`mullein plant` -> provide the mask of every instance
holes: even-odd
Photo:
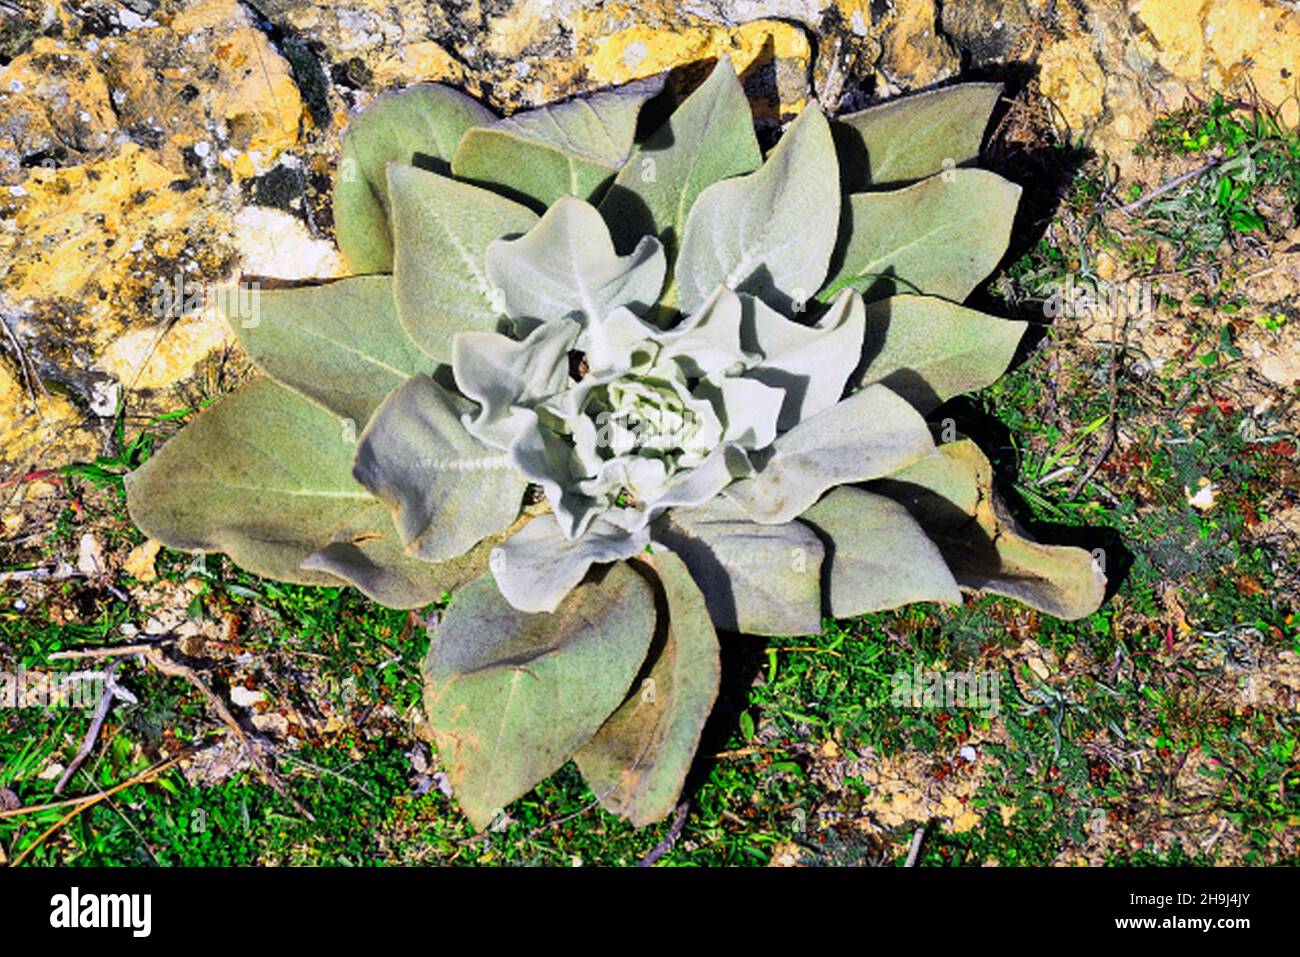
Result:
[[[421,85],[382,97],[352,121],[343,143],[334,200],[338,241],[352,276],[258,293],[258,321],[231,323],[261,374],[199,415],[127,480],[129,510],[141,530],[176,549],[222,552],[255,575],[321,586],[351,585],[387,607],[418,608],[451,597],[433,628],[424,670],[426,715],[459,805],[477,829],[572,758],[604,808],[641,826],[673,810],[719,688],[718,631],[774,637],[818,632],[825,617],[844,618],[918,602],[961,603],[963,591],[1007,596],[1063,619],[1087,616],[1103,601],[1104,577],[1088,551],[1031,542],[992,492],[989,460],[965,437],[937,444],[925,416],[951,397],[990,385],[1009,365],[1026,326],[959,305],[1004,255],[1021,189],[971,163],[1001,88],[968,83],[894,101],[831,122],[815,104],[803,109],[764,158],[740,81],[726,59],[654,129],[644,105],[663,102],[660,78],[501,118],[447,86]]]

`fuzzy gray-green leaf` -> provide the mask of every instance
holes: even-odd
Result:
[[[501,596],[489,574],[459,590],[432,636],[425,667],[424,703],[442,761],[454,789],[454,798],[476,828],[484,829],[500,811],[559,768],[590,738],[623,700],[643,661],[655,630],[656,613],[653,588],[626,565],[613,565],[602,579],[578,586],[554,614],[528,614],[513,607]]]
[[[642,679],[591,740],[576,752],[574,759],[593,793],[607,810],[630,821],[635,826],[645,826],[663,819],[675,808],[720,686],[720,664],[717,638],[703,595],[682,560],[664,547],[638,560],[652,568],[664,598],[657,629]]]
[[[823,544],[810,527],[792,521],[782,524],[757,524],[738,506],[721,497],[696,508],[674,509],[658,520],[650,529],[655,540],[670,549],[685,562],[705,596],[714,624],[720,629],[758,635],[798,635],[818,632],[821,620],[820,571],[824,553]]]
[[[843,396],[850,376],[861,364],[866,313],[861,298],[854,290],[845,290],[814,326],[787,319],[755,297],[741,296],[743,307],[742,335],[745,349],[763,356],[762,362],[747,375],[786,392],[777,427],[787,431],[799,422],[832,406]]]
[[[821,536],[827,552],[823,565],[823,596],[829,613],[840,619],[922,601],[961,602],[960,590],[940,552],[907,510],[895,500],[850,486],[837,487],[800,516],[800,521],[811,526]]]
[[[924,419],[906,401],[884,386],[871,385],[794,427],[776,440],[765,460],[756,462],[757,474],[728,486],[723,495],[742,506],[751,520],[766,523],[787,523],[805,511],[825,492],[834,486],[873,479],[892,474],[933,451],[933,440]]]
[[[680,309],[690,313],[702,305],[719,285],[758,296],[783,312],[810,300],[823,283],[835,243],[840,211],[837,161],[828,123],[818,107],[810,105],[791,125],[761,168],[752,173],[715,183],[700,193],[688,215],[674,272]]]
[[[335,185],[333,210],[339,247],[353,273],[384,273],[392,271],[393,251],[386,167],[392,161],[447,172],[451,158],[466,129],[493,121],[493,115],[478,102],[453,89],[435,84],[420,84],[378,99],[351,121],[342,144]]]
[[[1019,528],[992,486],[992,467],[975,443],[963,440],[942,445],[937,456],[931,456],[881,482],[873,483],[871,489],[903,503],[939,548],[961,588],[1009,597],[1065,620],[1085,617],[1097,609],[1104,597],[1106,577],[1092,553],[1076,547],[1045,545],[1033,541]]]
[[[869,304],[866,311],[865,366],[860,381],[864,384],[882,382],[907,399],[924,415],[951,397],[985,387],[998,379],[1011,361],[1027,326],[1025,322],[991,316],[935,297],[899,295]]]
[[[365,527],[364,518],[376,502],[350,475],[356,439],[342,420],[304,397],[268,379],[256,379],[206,410],[126,478],[127,501],[132,519],[143,532],[178,550],[223,551],[242,567],[254,573],[286,581],[314,584],[339,584],[334,575],[301,569],[302,561],[341,532]]]
[[[566,194],[593,201],[626,161],[632,145],[641,106],[662,89],[663,77],[655,77],[614,89],[519,113],[467,133],[452,159],[452,172],[459,178],[483,184],[542,210]]]
[[[485,539],[460,556],[440,562],[428,562],[409,555],[401,544],[387,508],[376,501],[372,508],[361,516],[354,528],[307,557],[303,569],[329,573],[355,587],[372,600],[391,608],[418,608],[439,600],[487,571],[492,550],[526,523],[531,516],[521,516],[512,526]]]
[[[593,205],[569,196],[558,198],[534,227],[518,239],[496,240],[486,250],[487,276],[501,295],[501,302],[521,333],[528,333],[538,322],[573,317],[584,329],[602,320],[613,308],[625,306],[642,313],[655,303],[663,286],[666,264],[662,247],[654,237],[645,237],[628,256],[618,256],[603,219]]]
[[[978,157],[986,125],[1003,87],[996,83],[963,83],[954,86],[895,99],[840,118],[836,130],[842,132],[842,158],[845,175],[844,192],[895,185],[928,177],[943,170],[946,164],[957,166]]]
[[[394,206],[394,292],[398,317],[403,329],[420,348],[439,362],[450,362],[452,335],[463,330],[499,331],[504,311],[494,298],[485,263],[486,250],[493,240],[526,232],[539,218],[528,208],[489,191],[410,166],[392,165],[389,169],[389,186]]]
[[[499,589],[516,608],[532,612],[553,612],[594,564],[605,564],[631,557],[644,549],[650,538],[645,531],[629,532],[598,519],[577,539],[566,539],[552,513],[534,519],[494,550],[491,564]]]
[[[1020,186],[985,170],[964,169],[938,175],[902,189],[847,195],[840,230],[840,244],[835,253],[827,289],[838,289],[849,283],[875,300],[895,292],[917,292],[962,302],[995,267],[1006,250],[1021,191]]]
[[[628,253],[645,235],[656,235],[666,250],[670,267],[676,256],[690,211],[701,191],[716,182],[751,172],[759,167],[762,157],[754,131],[751,109],[729,58],[721,57],[710,76],[677,107],[668,120],[635,150],[600,203],[600,211],[608,223],[618,250]],[[667,305],[676,305],[675,287],[664,291]]]
[[[461,417],[473,409],[470,403],[448,392],[428,376],[414,376],[390,395],[375,414],[358,442],[354,473],[357,480],[391,509],[399,536],[409,552],[428,561],[443,561],[460,555],[486,537],[510,525],[519,514],[526,485],[501,451],[488,447],[467,431]]]
[[[264,290],[257,292],[257,319],[232,323],[251,359],[268,375],[352,422],[359,433],[386,395],[416,373],[433,371],[435,364],[408,337],[398,322],[393,300],[391,276],[363,276],[297,288]]]

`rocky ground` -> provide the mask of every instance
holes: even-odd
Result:
[[[1056,317],[1008,380],[954,413],[992,449],[1028,520],[1061,542],[1101,528],[1119,590],[1099,616],[1065,631],[999,602],[868,618],[802,641],[734,651],[738,688],[678,851],[701,860],[794,863],[898,860],[923,825],[929,862],[1294,861],[1300,770],[1295,747],[1300,681],[1297,592],[1300,227],[1300,4],[1267,0],[779,0],[678,2],[270,0],[2,0],[0,14],[0,559],[0,660],[39,666],[53,650],[168,634],[286,756],[300,801],[361,799],[373,833],[339,819],[351,855],[393,860],[634,859],[663,835],[630,836],[602,817],[556,825],[587,802],[578,782],[560,779],[492,844],[467,844],[441,795],[436,763],[410,725],[420,641],[419,624],[341,596],[322,598],[248,579],[222,563],[199,569],[141,539],[123,519],[117,479],[189,411],[231,388],[247,368],[218,310],[161,311],[159,290],[228,283],[243,275],[291,278],[339,274],[329,203],[330,177],[347,117],[384,90],[427,79],[460,85],[502,112],[674,68],[674,82],[690,85],[701,63],[726,51],[741,71],[759,122],[774,129],[814,99],[832,113],[963,77],[1006,82],[984,163],[1027,187],[1013,248],[980,305],[1041,319],[1046,291],[1069,276],[1149,285],[1154,309],[1127,321],[1078,314]],[[201,796],[159,793],[121,807],[95,833],[49,842],[46,859],[175,858],[181,830],[213,860],[319,860],[330,853],[311,832],[273,823],[294,810],[234,773],[223,725],[193,686],[140,675],[138,699],[92,774],[105,787],[197,743],[213,744],[183,770]],[[893,665],[937,667],[960,660],[1006,670],[1018,684],[1002,721],[878,716]],[[8,726],[0,791],[28,803],[62,773],[85,728]],[[245,844],[192,838],[195,808],[248,818],[250,804],[276,833]],[[34,835],[0,825],[0,860]],[[146,811],[179,830],[145,828]]]

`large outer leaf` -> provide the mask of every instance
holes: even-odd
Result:
[[[256,324],[232,323],[251,359],[268,375],[352,422],[359,432],[387,394],[418,372],[431,372],[435,364],[414,344],[398,324],[389,276],[364,276],[299,288],[259,291],[258,295],[258,320]]]
[[[384,273],[392,271],[393,252],[386,167],[390,161],[449,172],[449,162],[465,130],[491,122],[494,118],[490,111],[460,92],[435,84],[420,84],[380,98],[351,121],[342,143],[334,193],[334,217],[339,246],[353,273]]]
[[[516,239],[493,241],[486,251],[487,276],[501,294],[507,315],[518,320],[519,331],[527,333],[537,322],[573,317],[585,328],[602,321],[615,307],[626,306],[643,313],[655,303],[663,286],[666,264],[663,249],[653,236],[644,237],[628,256],[618,257],[601,213],[583,200],[567,196],[559,198],[528,233]]]
[[[933,451],[934,445],[928,426],[914,408],[885,386],[872,385],[805,421],[778,438],[755,475],[729,485],[723,494],[741,506],[752,521],[777,524],[787,523],[808,509],[822,494],[834,486],[888,476]]]
[[[754,297],[740,297],[743,304],[742,334],[745,350],[763,355],[763,362],[746,375],[786,392],[777,428],[787,431],[799,422],[832,406],[843,396],[849,378],[861,364],[866,312],[861,297],[854,290],[845,290],[816,325],[811,326],[789,320]]]
[[[342,421],[313,402],[267,379],[256,379],[205,411],[126,478],[127,503],[132,519],[144,533],[180,550],[223,551],[242,567],[254,573],[286,581],[314,584],[340,584],[333,575],[300,569],[301,562],[340,533],[365,529],[376,500],[350,477],[355,444]]]
[[[947,160],[956,166],[978,157],[986,125],[1002,88],[998,83],[966,83],[897,99],[840,118],[837,131],[843,130],[842,162],[846,176],[844,190],[851,193],[870,187],[879,188],[924,178],[942,171]]]
[[[860,380],[863,384],[883,382],[925,414],[953,396],[982,388],[996,381],[1009,365],[1027,326],[1026,322],[995,317],[933,297],[900,295],[867,305],[864,349],[865,369]]]
[[[1073,547],[1043,545],[1030,540],[1017,525],[992,487],[992,469],[987,459],[973,442],[964,440],[940,446],[939,453],[870,487],[904,504],[938,546],[962,588],[1010,597],[1063,619],[1072,620],[1089,615],[1098,608],[1105,594],[1105,576],[1089,552]]]
[[[484,445],[466,430],[461,418],[473,408],[467,401],[449,393],[427,376],[414,376],[385,400],[359,439],[353,473],[356,479],[391,509],[400,539],[412,554],[428,561],[443,561],[461,555],[484,538],[510,525],[518,517],[527,483],[514,470],[505,454]]]
[[[433,635],[424,667],[426,712],[458,803],[477,829],[483,829],[504,808],[563,765],[621,703],[643,662],[655,629],[656,612],[653,588],[627,565],[614,565],[601,581],[580,585],[554,614],[529,614],[518,611],[500,595],[491,576],[484,575],[458,592]]]
[[[389,187],[394,206],[394,292],[398,317],[404,330],[421,349],[440,362],[450,362],[452,334],[464,330],[499,331],[504,311],[494,299],[493,287],[486,273],[485,252],[493,240],[526,232],[539,219],[530,209],[494,193],[424,170],[394,164],[389,167]]]
[[[940,552],[904,507],[889,497],[847,486],[834,489],[801,516],[800,521],[815,528],[827,549],[823,567],[823,597],[830,614],[840,618],[895,608],[918,601],[961,602],[960,590]]]
[[[633,154],[617,176],[599,206],[620,252],[629,252],[646,235],[657,235],[666,251],[670,268],[674,262],[689,212],[701,192],[713,183],[757,170],[762,158],[754,132],[752,113],[731,61],[723,56],[711,74]],[[665,305],[676,305],[676,289],[670,286],[664,296]]]
[[[671,510],[651,527],[653,538],[680,556],[705,595],[711,617],[719,629],[759,635],[800,635],[818,632],[821,622],[820,571],[824,553],[822,542],[808,526],[795,522],[780,524],[756,524],[740,508],[725,499],[717,499],[697,508]]]
[[[835,252],[828,288],[835,289],[850,283],[874,300],[894,292],[913,291],[961,302],[995,267],[1006,250],[1022,188],[992,172],[963,168],[897,190],[849,195],[843,209],[839,248]]]
[[[487,185],[542,210],[566,194],[593,200],[629,157],[640,107],[663,87],[662,76],[627,84],[615,89],[520,113],[467,133],[453,157],[451,170],[458,177]]]
[[[409,556],[399,541],[387,508],[377,503],[363,515],[364,531],[347,533],[309,556],[303,564],[304,569],[330,573],[352,585],[373,600],[391,608],[417,608],[442,599],[444,595],[475,579],[488,570],[492,550],[530,520],[531,516],[521,516],[510,528],[486,538],[461,556],[434,564]]]
[[[837,162],[828,124],[818,107],[806,108],[783,136],[762,167],[751,174],[715,183],[702,191],[689,211],[675,268],[678,299],[682,311],[691,312],[703,304],[719,284],[755,295],[782,311],[810,300],[823,283],[835,243],[840,211]]]
[[[578,750],[573,758],[602,807],[640,827],[667,817],[678,800],[707,719],[716,699],[720,682],[720,662],[716,635],[702,594],[682,560],[663,547],[645,559],[657,577],[663,596],[657,631],[641,681],[589,742]]]

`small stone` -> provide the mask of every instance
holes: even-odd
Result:
[[[155,562],[161,547],[161,543],[153,538],[147,540],[133,548],[126,558],[123,564],[123,570],[141,583],[147,583],[155,581],[157,577]]]
[[[103,575],[106,570],[106,566],[104,554],[102,547],[94,535],[86,532],[80,539],[78,551],[77,570],[83,575],[89,577],[97,577]]]
[[[265,692],[252,690],[240,685],[231,687],[230,696],[232,703],[242,708],[251,708],[265,700]]]
[[[1185,494],[1189,505],[1201,511],[1209,511],[1216,505],[1218,490],[1217,486],[1203,476],[1199,481],[1197,490],[1194,494],[1189,488],[1185,487]]]

